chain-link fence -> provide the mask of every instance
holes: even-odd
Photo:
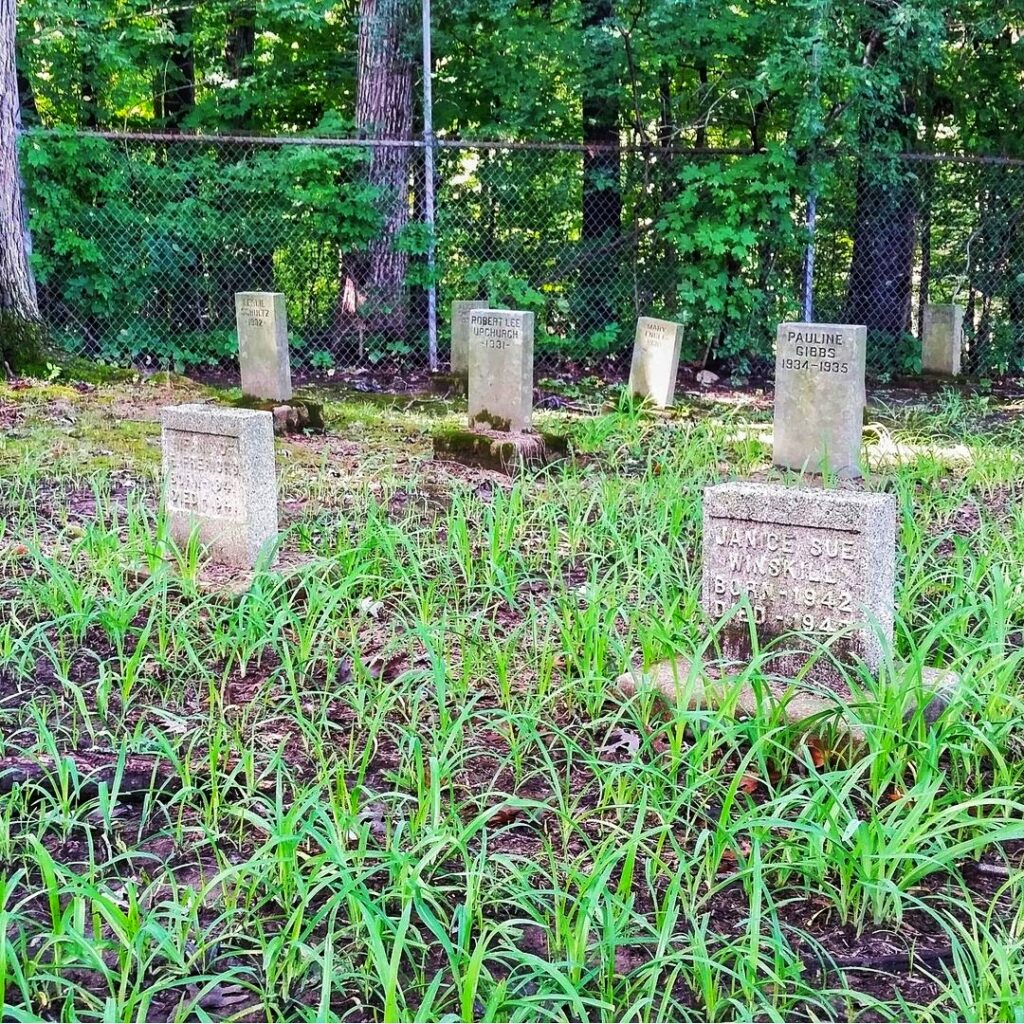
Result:
[[[40,309],[54,337],[73,352],[114,362],[184,367],[234,362],[234,291],[267,289],[286,293],[295,362],[315,368],[395,360],[406,366],[424,365],[427,354],[429,285],[436,286],[441,363],[446,364],[450,300],[469,297],[538,313],[537,361],[542,370],[570,363],[613,367],[628,358],[636,316],[655,315],[686,322],[685,358],[742,373],[769,369],[776,324],[788,319],[867,323],[874,372],[912,372],[920,367],[918,328],[926,301],[958,302],[965,306],[965,367],[977,375],[1024,371],[1024,234],[1024,165],[1012,161],[909,157],[869,170],[848,154],[801,163],[781,151],[692,151],[541,144],[439,142],[436,152],[436,221],[432,232],[426,220],[422,143],[33,132],[22,139],[22,167],[30,209]]]

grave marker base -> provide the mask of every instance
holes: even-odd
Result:
[[[296,399],[285,402],[244,396],[234,402],[235,407],[253,410],[270,412],[273,417],[274,435],[281,436],[291,433],[326,433],[322,403]]]
[[[810,734],[833,730],[846,734],[855,743],[862,743],[866,737],[865,725],[854,720],[845,707],[848,700],[826,686],[777,676],[761,675],[765,687],[759,691],[751,682],[740,681],[744,666],[734,663],[716,662],[696,664],[687,658],[681,658],[655,664],[645,671],[631,669],[618,677],[615,684],[626,697],[647,690],[658,691],[668,703],[685,702],[687,708],[720,710],[741,718],[765,717],[771,708],[778,707],[781,718],[790,725],[806,724]],[[927,695],[923,714],[930,726],[950,704],[960,684],[960,676],[950,670],[922,668],[921,685]],[[917,708],[909,708],[903,720],[908,721]],[[892,724],[884,723],[877,728],[889,730]]]
[[[434,436],[433,447],[435,460],[454,461],[467,466],[498,471],[513,476],[522,470],[538,469],[568,456],[568,446],[565,437],[546,433],[508,433],[478,429],[472,430],[459,428],[440,432]]]

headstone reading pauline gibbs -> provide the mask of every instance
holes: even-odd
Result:
[[[247,396],[263,399],[286,402],[292,398],[292,392],[285,297],[282,293],[256,292],[242,292],[235,295],[236,316],[242,391]]]
[[[470,428],[481,428],[504,432],[528,432],[532,426],[534,313],[522,311],[474,309],[469,317],[469,369],[468,396]]]
[[[658,408],[665,408],[673,404],[683,330],[682,325],[669,321],[648,317],[639,317],[637,323],[629,380],[630,393],[647,399]]]
[[[778,329],[776,352],[773,461],[776,466],[815,474],[829,471],[844,476],[858,476],[865,401],[866,326],[800,323],[782,323]]]
[[[736,612],[718,635],[727,661],[746,662],[751,658],[750,614],[760,647],[785,634],[799,632],[826,646],[841,664],[860,661],[876,671],[893,637],[896,503],[892,495],[737,482],[711,486],[704,491],[702,605],[709,618],[718,622],[737,605],[750,604]],[[769,671],[792,678],[803,668],[813,647],[790,637],[777,645],[778,653],[768,659]],[[811,668],[808,679],[825,683],[834,681],[835,669],[824,656]]]
[[[924,372],[955,376],[960,375],[963,338],[963,307],[955,304],[929,304],[925,305],[922,321],[922,367]]]
[[[490,308],[485,300],[454,300],[452,304],[451,317],[451,346],[450,367],[451,373],[463,376],[468,375],[469,365],[469,318],[472,310]]]
[[[162,413],[162,455],[166,513],[172,538],[181,546],[188,542],[194,530],[214,561],[252,568],[262,547],[277,537],[277,490],[274,459],[273,420],[269,412],[222,408],[193,404],[165,408]]]

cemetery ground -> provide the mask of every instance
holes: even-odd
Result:
[[[83,384],[58,380],[0,384],[0,923],[0,988],[6,1020],[1019,1020],[1024,1012],[1024,789],[1024,395],[1010,391],[875,389],[865,432],[870,470],[860,484],[898,496],[896,648],[877,679],[848,669],[842,710],[865,737],[853,749],[834,716],[796,727],[768,692],[759,718],[675,705],[652,693],[618,694],[613,680],[625,667],[701,650],[700,535],[702,487],[728,478],[771,479],[771,401],[755,392],[689,392],[669,414],[615,405],[586,390],[540,401],[537,425],[569,434],[575,462],[515,479],[431,460],[431,432],[463,423],[465,404],[337,389],[326,394],[327,435],[278,439],[281,563],[232,593],[234,569],[211,575],[194,549],[172,550],[159,515],[159,409],[213,394],[178,378]],[[912,711],[922,666],[952,667],[965,684],[934,726]],[[757,658],[743,679],[758,682]]]

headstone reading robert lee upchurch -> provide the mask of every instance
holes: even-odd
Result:
[[[778,328],[776,352],[773,461],[776,466],[811,473],[829,471],[846,476],[858,476],[866,396],[865,384],[866,327],[861,325],[805,323],[782,323]]]
[[[452,304],[451,317],[451,341],[450,370],[453,375],[467,376],[469,371],[469,320],[472,309],[489,309],[488,302],[481,300],[454,300]]]
[[[925,305],[922,321],[922,367],[924,372],[956,376],[960,374],[963,337],[963,307],[956,304],[929,304]]]
[[[726,661],[748,662],[752,653],[749,614],[761,646],[787,633],[807,634],[846,664],[859,660],[876,671],[892,639],[894,607],[896,505],[893,495],[844,490],[833,491],[768,484],[737,482],[708,487],[704,493],[702,572],[702,607],[712,621],[719,621],[737,605],[749,603],[726,623],[718,636]],[[793,678],[804,666],[810,649],[788,636],[767,665],[773,673]],[[826,657],[816,662],[807,678],[828,684],[836,673]]]
[[[277,493],[272,415],[268,412],[190,404],[165,408],[162,413],[162,456],[166,512],[172,537],[178,544],[186,544],[197,527],[199,542],[207,546],[213,561],[252,568],[262,547],[277,536]]]
[[[285,297],[282,293],[258,292],[242,292],[235,295],[236,317],[242,390],[244,395],[256,398],[284,402],[291,401],[292,392]]]
[[[679,360],[683,328],[681,324],[650,317],[640,317],[637,321],[629,380],[629,393],[648,399],[658,408],[665,408],[673,403]]]
[[[532,427],[534,314],[527,311],[473,309],[469,316],[469,371],[468,396],[470,428],[486,429],[504,432],[528,432]]]

